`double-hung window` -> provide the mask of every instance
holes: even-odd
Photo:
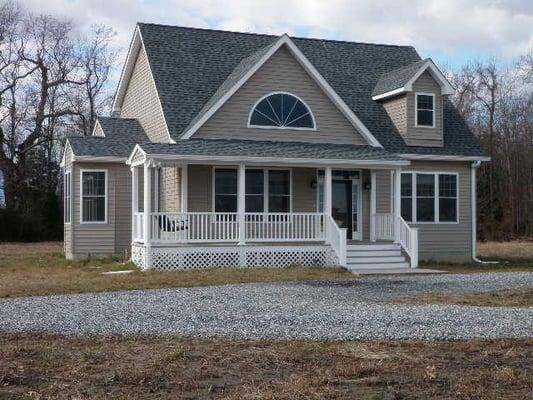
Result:
[[[403,219],[409,222],[418,223],[453,223],[458,222],[458,178],[457,174],[445,173],[421,173],[409,172],[401,174],[401,214]]]
[[[429,94],[417,93],[415,96],[415,101],[416,105],[415,110],[415,127],[422,127],[435,128],[435,94]]]
[[[64,174],[64,222],[66,223],[70,223],[71,221],[71,172],[69,171]]]
[[[291,193],[290,170],[264,169],[251,168],[245,170],[245,212],[257,213],[270,212],[290,212],[290,197]],[[238,171],[234,168],[214,168],[214,187],[214,208],[215,212],[237,212],[238,185]]]
[[[81,170],[81,223],[105,223],[107,220],[107,170]]]

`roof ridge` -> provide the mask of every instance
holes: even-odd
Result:
[[[248,32],[225,30],[221,29],[192,27],[175,25],[157,23],[137,22],[137,25],[147,25],[188,30],[206,31],[217,32],[232,34],[278,38],[282,36],[282,34],[279,35],[253,32]],[[371,46],[396,47],[403,48],[415,48],[411,45],[407,45],[391,44],[370,42],[354,41],[338,39],[327,39],[312,37],[307,37],[293,36],[287,34],[291,39],[327,42],[338,43],[353,44]]]

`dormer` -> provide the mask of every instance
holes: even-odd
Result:
[[[389,72],[381,76],[376,85],[372,94],[372,99],[381,103],[407,145],[414,146],[443,147],[443,107],[444,97],[454,93],[454,89],[450,83],[443,74],[436,66],[431,59],[425,59]]]

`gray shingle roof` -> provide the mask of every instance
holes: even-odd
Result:
[[[175,144],[145,143],[139,146],[148,154],[153,155],[220,156],[245,157],[262,157],[318,159],[351,160],[372,160],[399,161],[401,158],[382,149],[369,146],[319,143],[264,141],[229,139],[190,139],[179,141]]]
[[[175,140],[179,140],[186,128],[204,112],[212,102],[224,93],[235,78],[241,76],[251,61],[278,38],[276,36],[197,29],[140,23],[139,26],[170,133]],[[385,148],[390,152],[447,155],[479,156],[484,154],[478,143],[454,107],[446,100],[444,110],[444,147],[438,148],[407,146],[380,103],[372,100],[372,93],[381,77],[391,72],[421,61],[420,57],[413,47],[382,45],[326,40],[292,38],[294,42],[319,72]]]
[[[393,70],[382,75],[379,79],[372,93],[372,96],[376,96],[403,87],[418,71],[427,60],[421,60],[400,68]]]
[[[98,120],[106,137],[98,137],[94,136],[86,137],[69,137],[68,139],[73,151],[76,156],[103,156],[122,157],[127,158],[131,153],[135,144],[149,141],[142,127],[136,119],[124,119],[99,117]]]

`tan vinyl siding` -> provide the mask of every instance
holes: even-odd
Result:
[[[443,143],[442,103],[441,89],[439,85],[430,74],[426,70],[413,84],[413,91],[407,94],[407,137],[407,141],[409,145],[426,146],[437,146],[441,147]],[[415,95],[419,92],[435,94],[434,100],[435,102],[435,128],[425,128],[415,127]]]
[[[114,179],[115,191],[114,213],[115,215],[115,254],[123,255],[127,253],[129,255],[131,248],[131,221],[132,217],[131,210],[132,205],[131,200],[132,197],[131,192],[131,172],[128,166],[120,164],[113,168],[112,169]]]
[[[317,189],[312,187],[311,183],[317,179],[317,170],[314,168],[292,168],[292,174],[293,212],[317,212]]]
[[[471,260],[471,231],[472,227],[471,202],[471,185],[470,164],[465,162],[446,162],[412,161],[412,165],[408,167],[403,168],[403,171],[413,170],[418,171],[441,172],[458,172],[458,179],[459,223],[423,224],[417,224],[411,225],[419,228],[419,259],[424,260],[453,261],[467,261]]]
[[[120,112],[120,118],[137,118],[150,140],[154,142],[168,143],[170,140],[158,96],[156,87],[151,74],[148,58],[143,47],[141,47],[129,82],[124,97]]]
[[[212,211],[212,166],[206,165],[188,165],[188,211],[193,212],[208,212]]]
[[[284,46],[276,53],[192,136],[198,138],[233,138],[257,140],[292,141],[361,144],[367,144],[365,140],[324,93],[321,89],[294,58]],[[255,103],[263,96],[274,91],[290,92],[303,99],[311,109],[316,119],[317,131],[280,129],[267,129],[247,128],[249,114]]]
[[[392,186],[391,188],[392,183],[391,170],[377,170],[376,173],[376,213],[392,213]]]
[[[93,136],[104,137],[105,137],[105,135],[100,124],[98,122],[95,126],[93,133]]]
[[[392,122],[396,127],[399,133],[404,137],[407,133],[407,105],[406,96],[399,96],[388,100],[384,101],[383,106],[385,109]]]
[[[141,151],[137,150],[133,157],[131,161],[132,164],[137,164],[143,161],[145,156]],[[142,169],[142,165],[138,166]]]

